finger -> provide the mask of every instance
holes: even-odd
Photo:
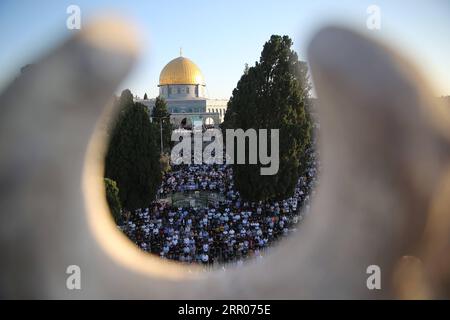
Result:
[[[136,34],[128,24],[115,17],[105,17],[97,20],[88,25],[80,32],[38,61],[7,88],[0,98],[1,115],[0,120],[0,205],[2,209],[0,220],[0,244],[2,253],[0,283],[3,296],[37,297],[57,277],[64,290],[64,272],[71,258],[76,259],[74,242],[82,245],[88,238],[83,229],[83,198],[81,194],[81,174],[87,144],[100,114],[119,84],[129,72],[138,53]],[[43,295],[52,294],[50,290]]]
[[[432,93],[414,66],[396,52],[383,44],[355,32],[339,28],[325,28],[314,38],[309,48],[309,60],[319,103],[317,104],[320,122],[320,153],[324,172],[320,185],[320,198],[316,206],[322,217],[322,225],[328,225],[340,232],[331,232],[327,241],[341,247],[341,252],[351,262],[347,268],[349,273],[348,282],[360,286],[361,292],[368,292],[364,286],[365,267],[374,263],[379,265],[388,279],[394,264],[402,255],[413,253],[421,238],[433,192],[449,158],[448,146],[426,116],[434,108]],[[389,293],[389,282],[387,282],[383,291]],[[359,273],[360,278],[350,275]]]

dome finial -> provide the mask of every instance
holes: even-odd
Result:
[[[180,57],[182,57],[183,56],[182,47],[180,47]]]

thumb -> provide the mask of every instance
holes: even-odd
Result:
[[[0,250],[6,254],[0,263],[0,284],[5,294],[14,292],[22,296],[36,296],[34,290],[39,290],[36,279],[49,283],[54,267],[50,262],[59,261],[66,265],[74,249],[67,244],[76,242],[78,236],[74,231],[83,221],[80,213],[83,212],[80,183],[87,143],[104,107],[111,98],[117,86],[130,71],[138,52],[136,34],[128,24],[114,17],[106,17],[95,20],[74,36],[42,58],[12,83],[0,97],[0,194],[0,205],[2,209],[0,220]]]

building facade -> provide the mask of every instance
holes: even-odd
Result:
[[[180,57],[173,59],[162,69],[159,79],[159,95],[167,101],[168,110],[171,114],[171,123],[175,126],[190,126],[195,127],[207,125],[212,125],[217,126],[223,121],[227,107],[228,100],[222,99],[208,99],[206,92],[206,84],[202,73],[195,63],[189,59],[180,55]],[[144,100],[138,99],[137,101],[147,106],[152,110],[155,103],[155,99]]]

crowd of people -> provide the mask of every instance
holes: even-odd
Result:
[[[158,197],[163,198],[168,195],[178,192],[184,192],[189,190],[214,191],[224,193],[231,182],[230,180],[232,176],[231,171],[231,167],[214,165],[200,164],[202,165],[178,166],[174,166],[175,171],[168,172],[164,175],[161,187],[158,192]]]
[[[232,167],[225,165],[181,165],[173,167],[172,171],[164,175],[159,194],[160,199],[176,192],[183,192],[187,190],[216,191],[224,194],[224,201],[209,203],[203,207],[174,207],[169,202],[159,200],[152,203],[151,207],[138,210],[129,216],[119,227],[123,232],[143,250],[158,255],[162,258],[175,260],[186,263],[218,264],[234,262],[240,262],[249,257],[261,257],[265,249],[278,239],[295,231],[297,223],[303,218],[300,209],[304,205],[308,210],[310,193],[315,184],[317,165],[314,152],[310,151],[311,162],[306,176],[300,177],[293,196],[282,201],[245,202],[240,199],[239,192],[234,188]]]

